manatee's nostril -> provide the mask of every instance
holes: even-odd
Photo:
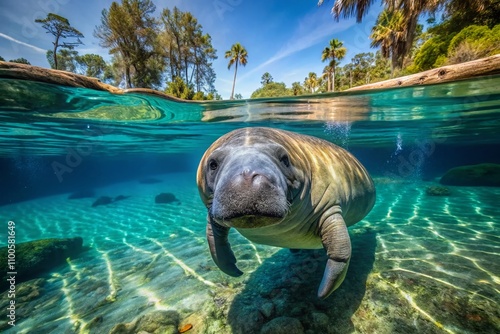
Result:
[[[248,169],[244,169],[242,172],[242,175],[244,179],[248,181],[253,181],[257,175],[258,177],[259,175],[256,171]]]

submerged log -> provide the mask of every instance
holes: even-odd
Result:
[[[429,70],[415,74],[374,83],[355,87],[349,89],[346,91],[353,91],[377,89],[391,88],[442,83],[467,79],[482,76],[500,74],[500,54],[498,54],[493,56],[459,64],[445,66]]]

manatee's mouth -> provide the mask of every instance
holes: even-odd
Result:
[[[229,227],[242,228],[256,228],[268,226],[277,224],[281,222],[284,218],[286,214],[272,214],[266,215],[244,214],[238,214],[228,217],[212,217],[218,224]]]

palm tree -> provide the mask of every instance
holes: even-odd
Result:
[[[304,81],[304,86],[305,88],[310,90],[312,94],[313,93],[314,93],[316,89],[320,84],[320,80],[318,78],[316,73],[312,72],[310,72]]]
[[[330,65],[328,65],[324,67],[322,77],[327,77],[327,91],[330,91],[331,89],[331,82],[332,68]]]
[[[391,57],[391,72],[392,74],[395,68],[401,68],[403,64],[404,54],[403,55],[406,43],[405,19],[402,12],[398,10],[391,11],[385,8],[379,15],[371,33],[370,37],[372,40],[371,47],[380,47],[382,56],[387,59]]]
[[[409,53],[413,44],[419,16],[424,13],[432,14],[449,2],[461,2],[474,3],[479,2],[479,0],[421,0],[417,1],[413,0],[382,0],[388,10],[393,12],[397,10],[401,10],[404,20],[403,25],[404,29],[404,43],[400,52],[403,59]],[[343,18],[356,17],[357,22],[361,22],[363,17],[367,14],[370,6],[375,0],[335,0],[332,10],[332,13],[337,20],[342,16]],[[325,1],[319,0],[318,5],[320,5]]]
[[[336,39],[332,39],[329,43],[329,46],[325,47],[322,53],[322,61],[330,60],[329,66],[331,70],[332,76],[331,86],[331,91],[335,91],[335,69],[339,61],[343,59],[347,51],[342,42]],[[328,80],[330,83],[330,76],[328,76]],[[330,87],[328,87],[329,92],[330,91]]]
[[[235,72],[233,82],[232,91],[230,99],[233,100],[234,98],[234,91],[238,65],[239,63],[244,67],[247,63],[247,58],[248,56],[247,51],[240,43],[236,43],[232,45],[231,49],[225,52],[225,58],[230,58],[228,65],[229,70],[234,63],[235,65]]]

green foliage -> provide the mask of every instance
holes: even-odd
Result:
[[[207,98],[204,93],[203,91],[199,91],[197,92],[192,96],[192,100],[206,100]]]
[[[311,72],[307,75],[309,76],[304,79],[304,83],[303,85],[306,90],[310,93],[315,93],[322,83],[322,78],[318,78],[317,74],[313,72]]]
[[[158,48],[167,70],[167,77],[171,79],[177,77],[181,77],[186,83],[194,85],[197,91],[205,90],[209,91],[214,90],[215,73],[212,67],[212,61],[217,59],[216,50],[212,45],[212,40],[210,34],[203,34],[202,27],[194,16],[189,12],[182,12],[175,6],[173,10],[165,9],[162,12],[160,18],[163,28],[159,33],[158,38]]]
[[[448,48],[448,59],[447,63],[451,64],[478,59],[484,57],[500,53],[500,24],[491,29],[486,26],[471,25],[465,28],[455,35],[451,41]]]
[[[437,60],[439,58],[446,55],[448,46],[450,39],[445,37],[444,39],[440,36],[435,36],[426,41],[422,46],[417,52],[414,58],[414,73],[418,72],[423,71],[434,68]]]
[[[461,30],[458,34],[454,36],[449,45],[448,50],[449,52],[458,47],[462,43],[466,41],[469,42],[476,42],[482,39],[488,38],[491,34],[491,30],[486,26],[471,25]]]
[[[101,79],[101,80],[105,78],[106,71],[108,66],[104,60],[100,55],[94,54],[86,54],[82,56],[78,55],[74,58],[76,62],[80,68],[80,71],[86,75],[86,76],[93,77]]]
[[[265,85],[273,82],[273,78],[269,72],[267,72],[263,74],[261,78],[261,82],[262,86],[266,86]]]
[[[122,0],[121,3],[113,2],[108,10],[104,9],[101,16],[101,25],[97,26],[94,31],[94,36],[99,39],[102,47],[109,48],[112,55],[120,55],[125,73],[125,81],[127,87],[154,87],[160,84],[159,79],[163,70],[162,63],[150,59],[158,56],[154,49],[157,36],[156,29],[157,25],[155,19],[152,15],[156,8],[152,1],[148,0]]]
[[[4,58],[0,56],[0,61],[5,61],[5,59]]]
[[[22,58],[18,58],[10,60],[9,61],[9,62],[18,63],[29,65],[31,65],[29,61],[27,59],[20,57]],[[4,60],[2,59],[4,58],[0,59],[0,60]]]
[[[52,68],[57,69],[65,69],[59,66],[58,61],[58,48],[61,47],[61,48],[71,50],[75,47],[84,43],[79,39],[84,37],[82,33],[76,29],[72,27],[67,19],[61,16],[57,15],[53,13],[49,13],[45,19],[36,19],[35,22],[43,25],[41,26],[55,37],[55,41],[53,43],[54,46],[52,52],[52,62],[48,61]],[[74,42],[61,42],[60,40],[65,38],[74,38],[78,39]]]
[[[396,10],[385,8],[379,15],[372,30],[370,37],[372,40],[371,47],[380,47],[381,52],[383,57],[391,59],[391,65],[395,68],[401,68],[403,63],[403,59],[405,55],[405,51],[407,34],[407,29],[405,16],[402,10]]]
[[[181,77],[175,77],[173,81],[169,82],[165,91],[165,93],[176,97],[188,100],[192,100],[195,95],[191,87],[187,84],[184,81]],[[199,95],[196,97],[198,98],[201,96]]]
[[[287,89],[285,84],[281,82],[271,82],[266,84],[263,87],[259,88],[251,94],[251,98],[276,97],[288,96],[291,95],[291,91]]]
[[[241,100],[243,98],[241,94],[237,93],[238,94],[235,94],[234,98],[237,100]]]
[[[500,52],[500,24],[491,29],[486,26],[471,25],[464,28],[459,33],[450,33],[445,36],[442,32],[437,33],[435,28],[431,28],[435,35],[425,42],[417,52],[414,59],[414,67],[410,69],[414,73],[434,68],[448,64],[458,63],[477,59],[498,53]],[[453,29],[451,22],[439,25],[447,29]]]
[[[293,82],[292,85],[291,90],[291,94],[295,96],[302,95],[305,93],[304,90],[303,86],[299,83],[301,82]]]
[[[376,82],[389,79],[391,75],[391,62],[387,59],[383,57],[380,51],[375,52],[375,62],[373,66],[369,69],[370,77],[370,83]]]
[[[374,54],[372,53],[361,53],[356,55],[351,59],[352,69],[352,80],[354,85],[362,85],[370,82],[371,70],[374,65],[375,61]]]
[[[52,69],[56,69],[57,65],[57,69],[70,72],[76,72],[76,59],[78,52],[74,50],[66,49],[62,49],[58,51],[56,58],[54,55],[52,50],[48,50],[46,54],[47,59]]]

